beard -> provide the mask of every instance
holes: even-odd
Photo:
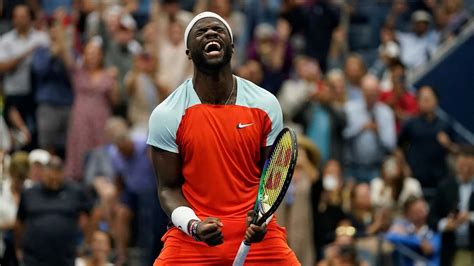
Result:
[[[225,45],[223,48],[223,55],[221,58],[211,59],[210,60],[206,58],[202,48],[201,47],[191,50],[191,57],[193,62],[195,66],[199,71],[206,72],[215,72],[230,63],[232,57],[233,51],[231,45]]]

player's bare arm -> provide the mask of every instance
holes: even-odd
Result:
[[[189,206],[182,194],[181,189],[183,178],[181,174],[181,159],[179,154],[165,151],[153,146],[151,154],[152,162],[157,180],[158,188],[158,193],[161,205],[166,214],[171,217],[174,210],[176,210],[178,207]],[[195,219],[190,220],[186,226],[186,230],[190,230],[194,223],[196,225],[194,238],[204,242],[210,246],[214,246],[223,243],[223,237],[221,229],[223,225],[219,219],[214,217],[209,217],[202,221]]]

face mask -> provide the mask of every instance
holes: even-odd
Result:
[[[333,191],[337,188],[338,184],[338,182],[335,176],[331,175],[327,175],[323,177],[323,188],[327,191]]]

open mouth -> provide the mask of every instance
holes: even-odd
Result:
[[[221,54],[222,48],[221,44],[215,41],[210,41],[212,42],[208,42],[204,47],[204,52],[208,55],[213,56]]]

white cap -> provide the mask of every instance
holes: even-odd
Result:
[[[188,25],[185,30],[184,37],[184,41],[187,49],[189,48],[188,45],[188,36],[191,30],[198,21],[205,18],[215,18],[222,22],[225,26],[229,32],[232,43],[233,41],[233,36],[231,28],[229,25],[222,17],[215,13],[207,11],[206,11],[197,15],[192,19]]]
[[[50,153],[48,151],[40,149],[35,149],[29,153],[28,159],[30,164],[36,163],[37,162],[43,165],[46,165],[49,161],[51,157]]]
[[[422,10],[418,10],[414,12],[411,17],[412,22],[425,22],[429,23],[431,20],[431,15],[426,11]]]

